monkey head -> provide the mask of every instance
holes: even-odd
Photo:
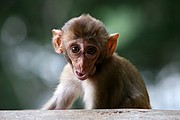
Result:
[[[53,33],[53,37],[52,42],[54,46],[56,52],[60,54],[64,54],[68,62],[71,64],[73,72],[78,79],[83,80],[87,79],[89,77],[94,75],[96,71],[96,65],[103,59],[107,58],[113,54],[116,48],[117,43],[117,39],[119,35],[118,33],[109,35],[102,22],[94,18],[89,15],[81,15],[80,17],[74,18],[70,20],[63,26],[61,30],[53,29],[52,31]]]

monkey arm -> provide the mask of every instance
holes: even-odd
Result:
[[[43,110],[54,110],[67,109],[71,107],[73,102],[76,100],[79,95],[78,93],[81,93],[76,91],[78,90],[79,92],[78,88],[73,87],[72,85],[68,85],[68,83],[60,83],[60,84],[57,88],[53,96],[52,97],[42,109]]]
[[[71,69],[69,64],[67,64],[64,68],[64,69],[60,77],[60,83],[56,89],[56,92],[55,90],[54,94],[50,100],[46,103],[42,109],[43,110],[51,110],[66,109],[70,108],[75,100],[81,95],[83,94],[82,91],[81,85],[80,84],[78,80],[77,81],[75,77],[72,77]]]

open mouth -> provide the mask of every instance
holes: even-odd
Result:
[[[75,73],[77,78],[81,80],[83,80],[87,79],[87,78],[86,74],[81,73],[77,71]]]

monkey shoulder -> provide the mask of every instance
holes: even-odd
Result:
[[[139,73],[137,69],[133,64],[134,63],[132,63],[127,59],[123,57],[116,54],[115,53],[112,57],[113,60],[111,60],[115,63],[113,64],[118,67],[118,70],[122,70],[121,71],[123,74],[124,72],[122,72],[122,71],[126,71],[125,72],[126,73],[130,74],[128,73],[135,74],[133,73],[139,74]],[[141,75],[137,75],[139,76]]]
[[[143,82],[143,80],[140,73],[133,63],[132,63],[127,59],[123,57],[119,56],[116,54],[114,55],[113,56],[114,65],[116,62],[117,69],[120,70],[120,71],[124,77],[128,79],[132,82],[137,82],[135,83],[142,82]]]
[[[73,76],[73,72],[70,64],[68,62],[64,67],[62,73],[61,72],[61,77],[65,78],[69,78],[69,76]]]
[[[117,71],[116,70],[118,71],[119,70],[123,70],[127,71],[124,69],[131,69],[132,72],[132,70],[135,71],[133,70],[137,71],[134,65],[127,59],[123,57],[118,55],[119,54],[114,53],[116,54],[114,54],[110,57],[104,60],[102,63],[103,68],[106,68],[106,70],[115,71],[113,70]]]
[[[63,70],[60,75],[60,82],[63,83],[63,82],[67,83],[76,84],[80,84],[78,83],[79,79],[78,81],[77,79],[74,75],[71,65],[68,63],[64,66]]]
[[[138,70],[130,61],[123,57],[119,56],[115,54],[116,55],[113,55],[114,62],[115,61],[119,61],[116,63],[120,63],[116,66],[120,65],[118,69],[122,70],[120,71],[122,78],[120,79],[124,81],[122,82],[125,87],[125,88],[123,88],[128,90],[125,91],[128,91],[129,94],[131,94],[131,99],[136,99],[137,97],[144,98],[144,96],[146,96],[145,98],[147,101],[148,96],[145,84],[143,79],[139,71]],[[128,89],[126,88],[131,88],[132,89]]]
[[[111,73],[109,74],[104,74],[105,78],[110,78],[123,84],[127,84],[125,86],[133,85],[137,86],[142,85],[142,86],[144,85],[143,80],[138,70],[137,69],[130,61],[123,57],[116,54],[113,54],[111,57],[103,61],[101,65],[100,66],[99,71],[106,73]],[[125,82],[128,80],[130,82]]]

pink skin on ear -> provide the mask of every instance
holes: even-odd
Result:
[[[109,49],[107,56],[107,57],[111,57],[109,56],[113,55],[114,51],[115,52],[117,44],[117,40],[119,36],[119,34],[117,33],[113,33],[115,34],[111,34],[109,37],[108,42],[108,51]]]
[[[52,42],[56,53],[61,54],[63,53],[62,47],[61,40],[60,38],[62,34],[61,31],[62,30],[53,29],[52,31],[53,35]]]

